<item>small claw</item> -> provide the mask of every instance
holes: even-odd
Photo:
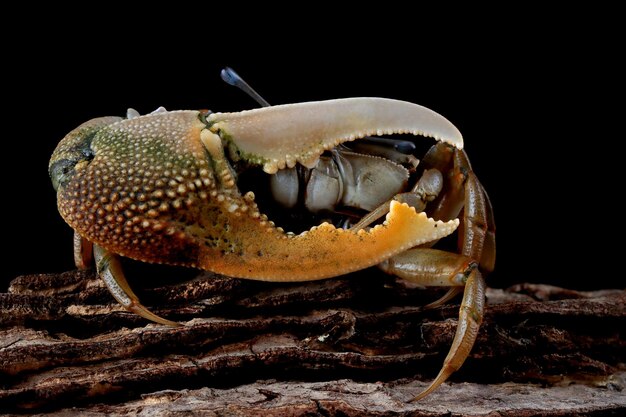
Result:
[[[288,160],[295,160],[306,166],[313,166],[323,152],[345,142],[373,135],[404,133],[432,137],[461,149],[463,145],[462,135],[454,125],[438,113],[419,105],[402,101],[380,98],[350,98],[333,100],[282,105],[234,113],[214,113],[207,118],[212,130],[237,149],[242,158],[250,162],[260,164],[267,173],[273,173],[286,166]]]

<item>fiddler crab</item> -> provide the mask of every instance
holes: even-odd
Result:
[[[118,256],[149,262],[200,268],[233,277],[266,281],[296,282],[330,278],[373,266],[418,285],[450,287],[447,293],[428,307],[439,306],[464,290],[455,338],[438,376],[414,401],[430,394],[463,364],[473,345],[482,320],[486,287],[482,274],[492,272],[495,261],[495,226],[491,205],[483,187],[471,169],[458,128],[436,112],[412,103],[384,98],[353,98],[270,106],[229,67],[222,72],[223,79],[247,92],[264,107],[237,113],[217,113],[193,110],[167,111],[162,108],[144,116],[130,108],[126,117],[99,117],[83,123],[63,138],[50,158],[49,171],[57,195],[59,213],[74,230],[74,255],[77,268],[87,268],[95,257],[97,271],[115,299],[127,309],[157,323],[174,326],[181,325],[156,315],[143,306],[125,279]],[[404,134],[434,138],[436,142],[419,161],[413,142],[381,135]],[[458,254],[432,248],[434,243],[458,229]],[[294,230],[287,233],[274,222]]]

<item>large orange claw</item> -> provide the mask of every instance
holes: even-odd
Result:
[[[299,162],[309,163],[337,144],[374,133],[412,133],[435,137],[461,148],[463,139],[457,129],[440,115],[415,104],[386,99],[357,98],[271,107],[234,114],[213,114],[205,118],[197,111],[157,112],[124,120],[109,119],[77,128],[60,143],[51,160],[50,172],[57,181],[59,210],[67,222],[82,236],[113,253],[144,261],[193,266],[232,276],[268,280],[309,280],[335,276],[374,265],[410,247],[440,238],[453,232],[459,222],[436,222],[406,206],[394,203],[384,224],[358,232],[336,229],[327,223],[299,235],[286,234],[259,212],[252,193],[241,195],[229,159],[244,159],[249,163],[262,165],[267,173]]]
[[[356,232],[336,228],[332,225],[325,223],[299,235],[287,235],[264,220],[256,220],[252,217],[242,216],[232,220],[232,226],[246,234],[236,234],[237,239],[241,239],[241,252],[227,256],[220,257],[216,251],[208,248],[201,253],[200,266],[231,276],[253,279],[277,281],[301,281],[328,278],[375,265],[391,256],[417,245],[446,236],[454,231],[458,225],[458,220],[446,222],[436,221],[406,205],[394,201],[384,223],[376,226],[367,231],[363,230]]]
[[[233,159],[243,158],[249,163],[260,164],[268,174],[299,163],[312,166],[324,151],[340,144],[373,134],[407,133],[433,137],[461,148],[463,143],[461,133],[448,121],[437,113],[416,104],[381,98],[351,98],[344,99],[277,106],[230,114],[212,114],[206,119],[211,129],[203,133],[202,140],[219,170],[225,173],[228,169],[223,149],[227,149]],[[328,223],[297,236],[286,235],[265,222],[249,215],[230,220],[234,234],[241,241],[238,256],[220,258],[211,248],[204,248],[200,266],[233,276],[267,280],[308,280],[332,277],[374,265],[411,247],[443,237],[453,232],[459,223],[455,220],[445,223],[434,221],[408,207],[394,202],[384,224],[367,231],[338,230]],[[233,204],[238,208],[247,205],[230,201],[226,205]],[[255,207],[250,207],[247,213],[254,213]]]

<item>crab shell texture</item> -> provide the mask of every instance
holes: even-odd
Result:
[[[323,152],[345,142],[371,135],[403,133],[433,137],[462,148],[462,137],[453,125],[437,113],[412,103],[380,98],[351,98],[277,106],[234,113],[204,113],[197,111],[163,111],[133,118],[105,117],[90,120],[70,132],[58,145],[52,156],[49,168],[57,192],[58,208],[65,221],[84,238],[114,253],[141,261],[196,267],[235,277],[276,281],[305,280],[328,278],[375,265],[407,249],[448,235],[457,228],[458,220],[443,222],[434,220],[406,205],[394,201],[384,222],[366,230],[343,230],[325,222],[298,235],[284,232],[259,211],[253,193],[241,193],[236,184],[236,178],[226,155],[262,167],[267,174],[299,163],[312,168]]]

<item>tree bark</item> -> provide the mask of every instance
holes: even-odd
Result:
[[[420,307],[441,294],[436,290],[421,290],[370,269],[342,278],[299,284],[254,283],[203,273],[189,281],[157,284],[137,291],[143,302],[158,314],[184,323],[185,327],[173,328],[151,324],[119,307],[91,271],[23,276],[13,280],[8,293],[0,293],[0,412],[15,413],[31,412],[124,415],[176,415],[192,412],[214,415],[310,416],[361,415],[463,416],[486,415],[622,415],[626,410],[626,338],[626,290],[580,292],[542,285],[523,284],[504,290],[489,290],[486,314],[476,345],[462,369],[438,390],[418,403],[406,403],[436,375],[450,346],[455,331],[458,304],[427,311]]]

